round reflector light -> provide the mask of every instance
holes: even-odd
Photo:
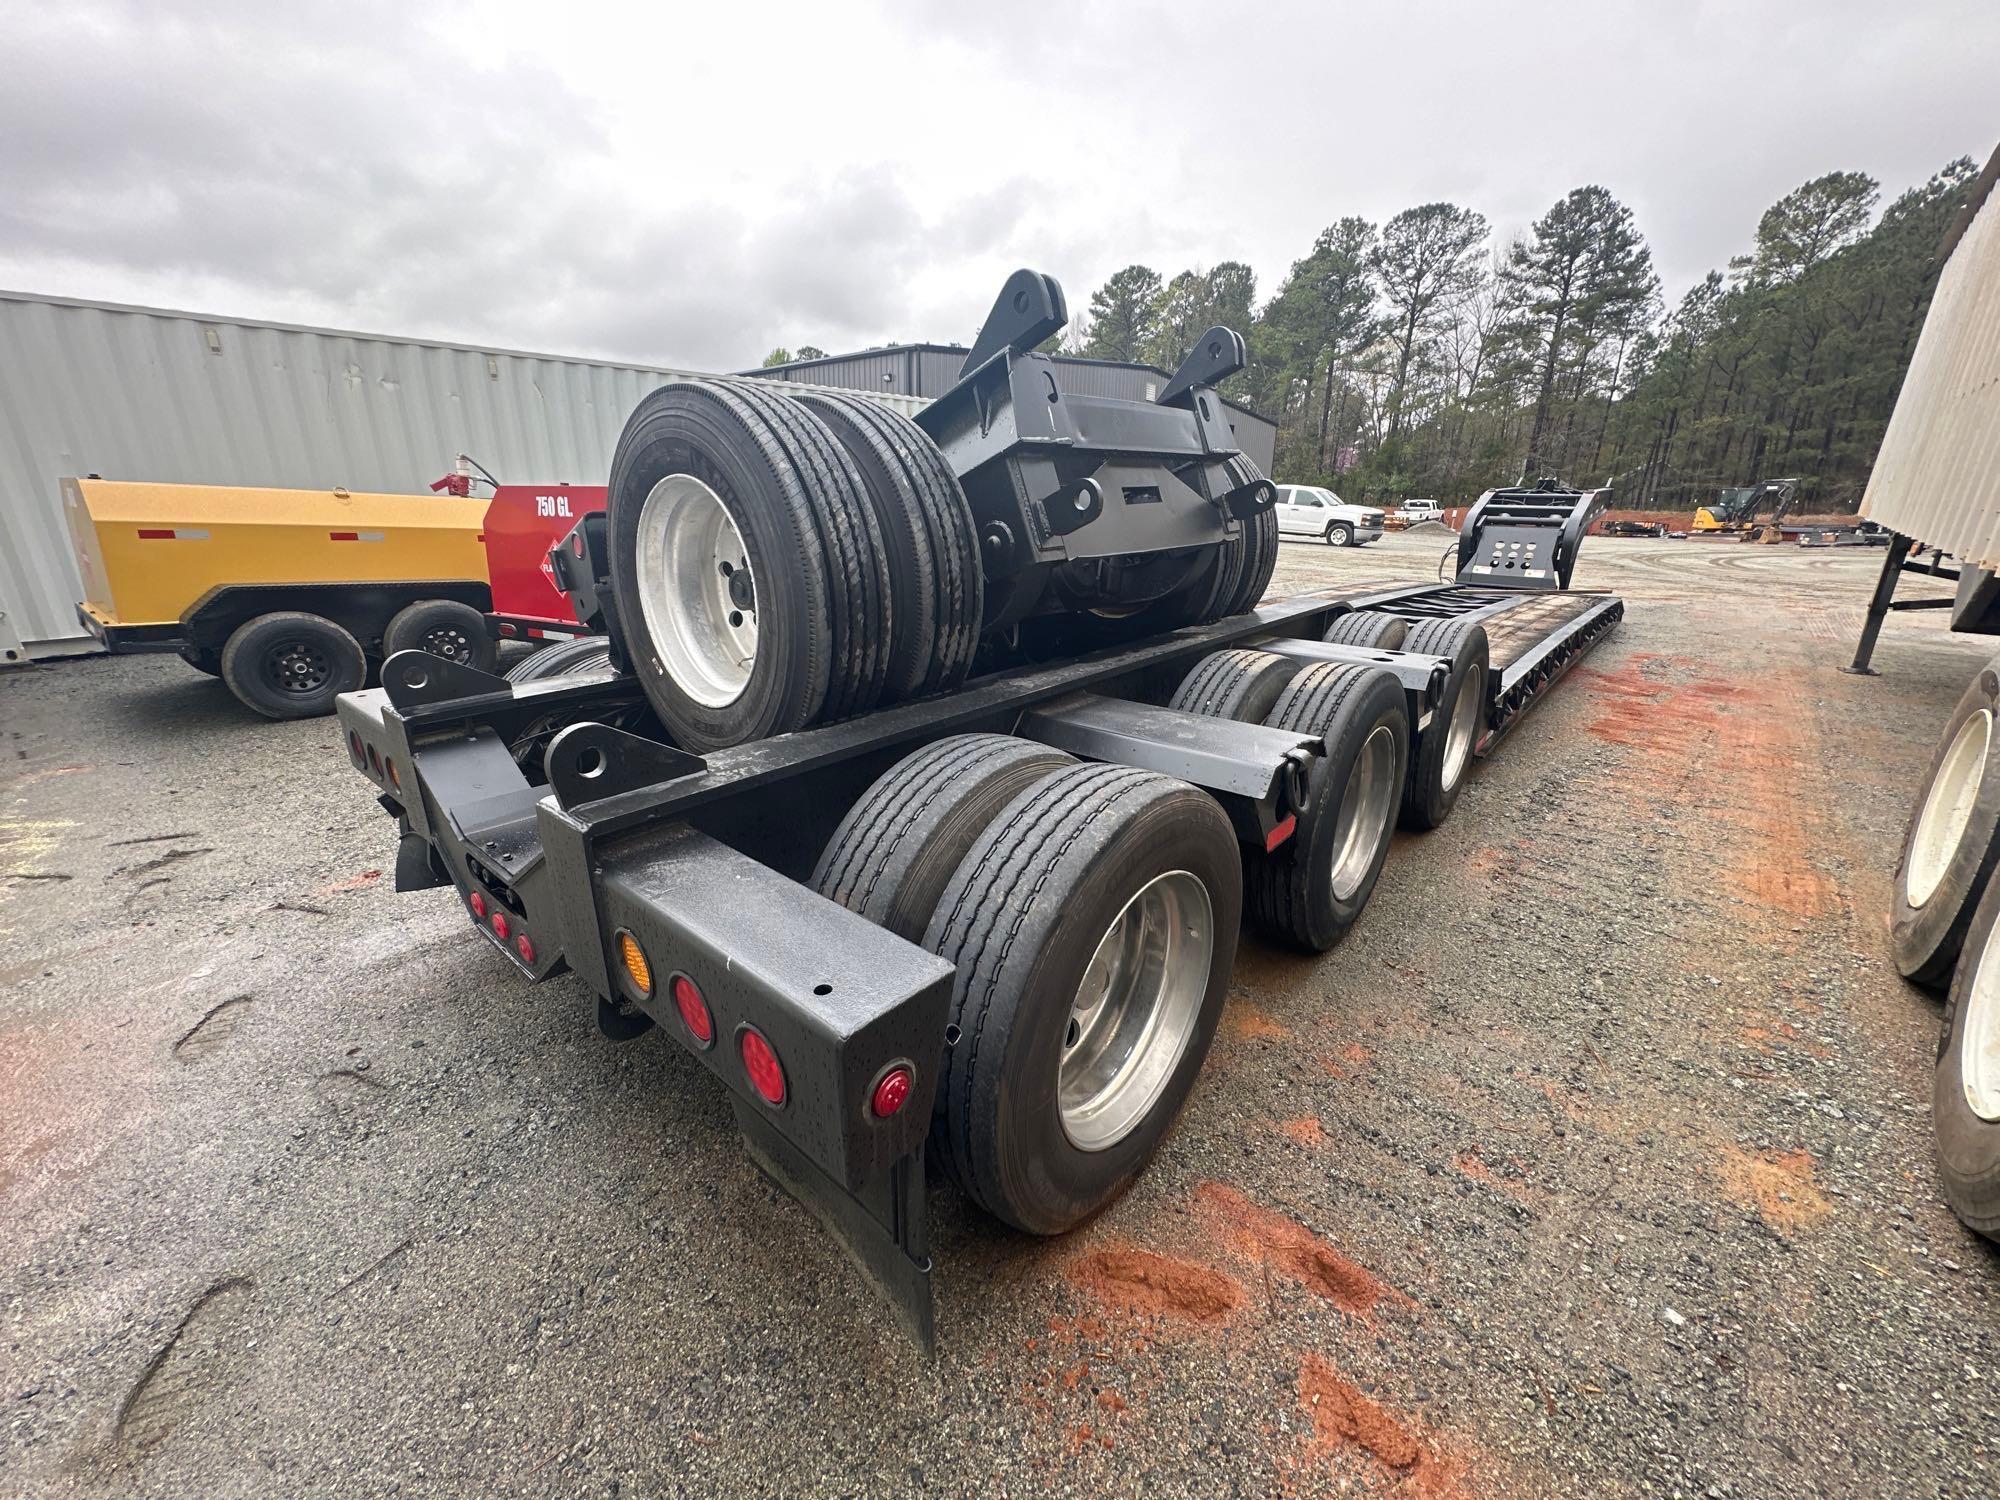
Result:
[[[504,942],[510,937],[511,926],[504,912],[495,910],[491,919],[491,927],[496,936]]]
[[[870,1099],[871,1112],[877,1117],[886,1118],[897,1114],[908,1101],[913,1088],[914,1080],[912,1070],[906,1065],[898,1064],[884,1074],[875,1086]]]
[[[714,1034],[712,1015],[698,986],[685,975],[674,975],[671,986],[672,994],[678,1013],[691,1036],[704,1048],[711,1044]]]
[[[630,932],[621,930],[617,935],[619,954],[628,978],[638,995],[643,998],[652,995],[653,983],[648,960],[642,948]]]
[[[349,741],[351,754],[357,765],[365,763],[365,754],[362,741],[357,731],[350,730]]]
[[[487,901],[481,892],[475,891],[469,895],[468,904],[470,909],[476,918],[484,919],[487,909]]]
[[[742,1061],[753,1088],[766,1102],[774,1106],[782,1106],[786,1098],[786,1081],[782,1066],[772,1046],[758,1030],[746,1027],[740,1034],[739,1048]]]
[[[392,786],[400,791],[400,774],[392,757],[384,757],[383,763],[386,774]]]
[[[533,965],[536,958],[536,949],[529,935],[523,932],[516,938],[516,949],[522,960],[529,965]]]

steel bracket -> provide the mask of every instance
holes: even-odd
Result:
[[[599,723],[585,721],[561,730],[548,745],[544,763],[557,804],[566,811],[706,771],[707,761],[674,747]]]

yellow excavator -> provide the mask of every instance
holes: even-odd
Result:
[[[1775,480],[1752,486],[1722,489],[1716,502],[1697,508],[1690,530],[1690,536],[1736,536],[1751,540],[1775,543],[1781,539],[1780,524],[1792,505],[1800,480],[1796,477]],[[1768,518],[1758,519],[1767,508],[1770,512]]]

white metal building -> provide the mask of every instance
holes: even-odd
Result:
[[[60,508],[60,479],[95,474],[111,480],[420,493],[466,451],[504,481],[602,483],[624,421],[645,392],[681,371],[0,291],[0,661],[95,649],[74,615],[82,587]],[[921,400],[885,398],[914,412]]]

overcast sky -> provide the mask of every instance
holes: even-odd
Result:
[[[0,0],[0,287],[706,369],[753,365],[774,344],[848,348],[890,340],[969,339],[1007,271],[1024,264],[1056,274],[1079,309],[1104,275],[1135,260],[1161,271],[1246,259],[1265,298],[1324,224],[1445,198],[1476,208],[1511,235],[1570,187],[1597,181],[1633,206],[1671,297],[1748,245],[1761,209],[1797,183],[1835,168],[1870,172],[1889,198],[1961,153],[1984,161],[2000,134],[2000,0],[1443,4],[1123,5],[668,3],[605,7],[566,0],[482,0],[469,4]]]

